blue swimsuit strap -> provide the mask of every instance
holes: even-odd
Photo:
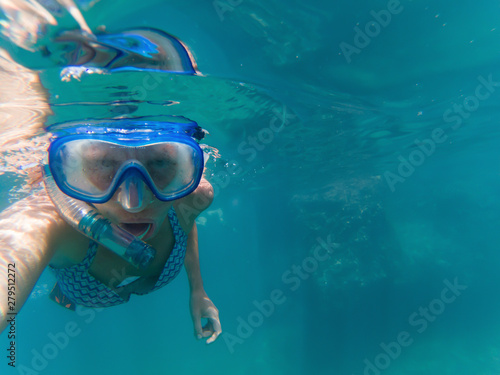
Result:
[[[87,250],[87,253],[84,259],[81,263],[86,268],[84,269],[88,271],[94,260],[95,256],[96,256],[99,245],[98,243],[92,240],[90,240],[89,246]]]
[[[151,291],[157,290],[171,282],[179,273],[183,265],[187,247],[187,235],[186,233],[179,223],[177,215],[173,206],[169,211],[168,215],[172,229],[175,243],[171,253],[165,264],[161,274],[155,285]]]

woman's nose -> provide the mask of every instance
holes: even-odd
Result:
[[[153,200],[152,192],[151,191],[140,177],[136,176],[130,176],[125,179],[119,187],[118,200],[125,210],[132,213],[136,213],[145,209]]]

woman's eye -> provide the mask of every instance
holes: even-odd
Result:
[[[169,166],[170,164],[170,162],[165,159],[154,159],[156,160],[152,160],[148,161],[148,167],[153,168],[165,168]]]
[[[100,159],[95,161],[95,165],[101,168],[112,168],[116,165],[116,161],[115,161],[111,159]]]

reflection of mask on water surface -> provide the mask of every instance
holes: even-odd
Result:
[[[62,45],[59,64],[66,66],[64,72],[97,71],[102,70],[107,72],[126,71],[142,71],[149,70],[192,75],[197,73],[196,64],[191,54],[184,44],[174,36],[157,29],[144,28],[140,29],[128,30],[114,34],[90,34],[77,30],[63,32],[55,40]]]

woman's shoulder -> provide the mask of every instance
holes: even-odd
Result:
[[[195,208],[200,210],[200,212],[204,210],[210,206],[213,200],[214,196],[214,190],[211,184],[204,178],[203,178],[195,191],[190,195]]]
[[[183,227],[191,228],[195,220],[199,215],[202,212],[210,206],[214,197],[214,191],[212,185],[207,180],[203,178],[197,188],[194,192],[174,202],[173,205],[180,222]]]

